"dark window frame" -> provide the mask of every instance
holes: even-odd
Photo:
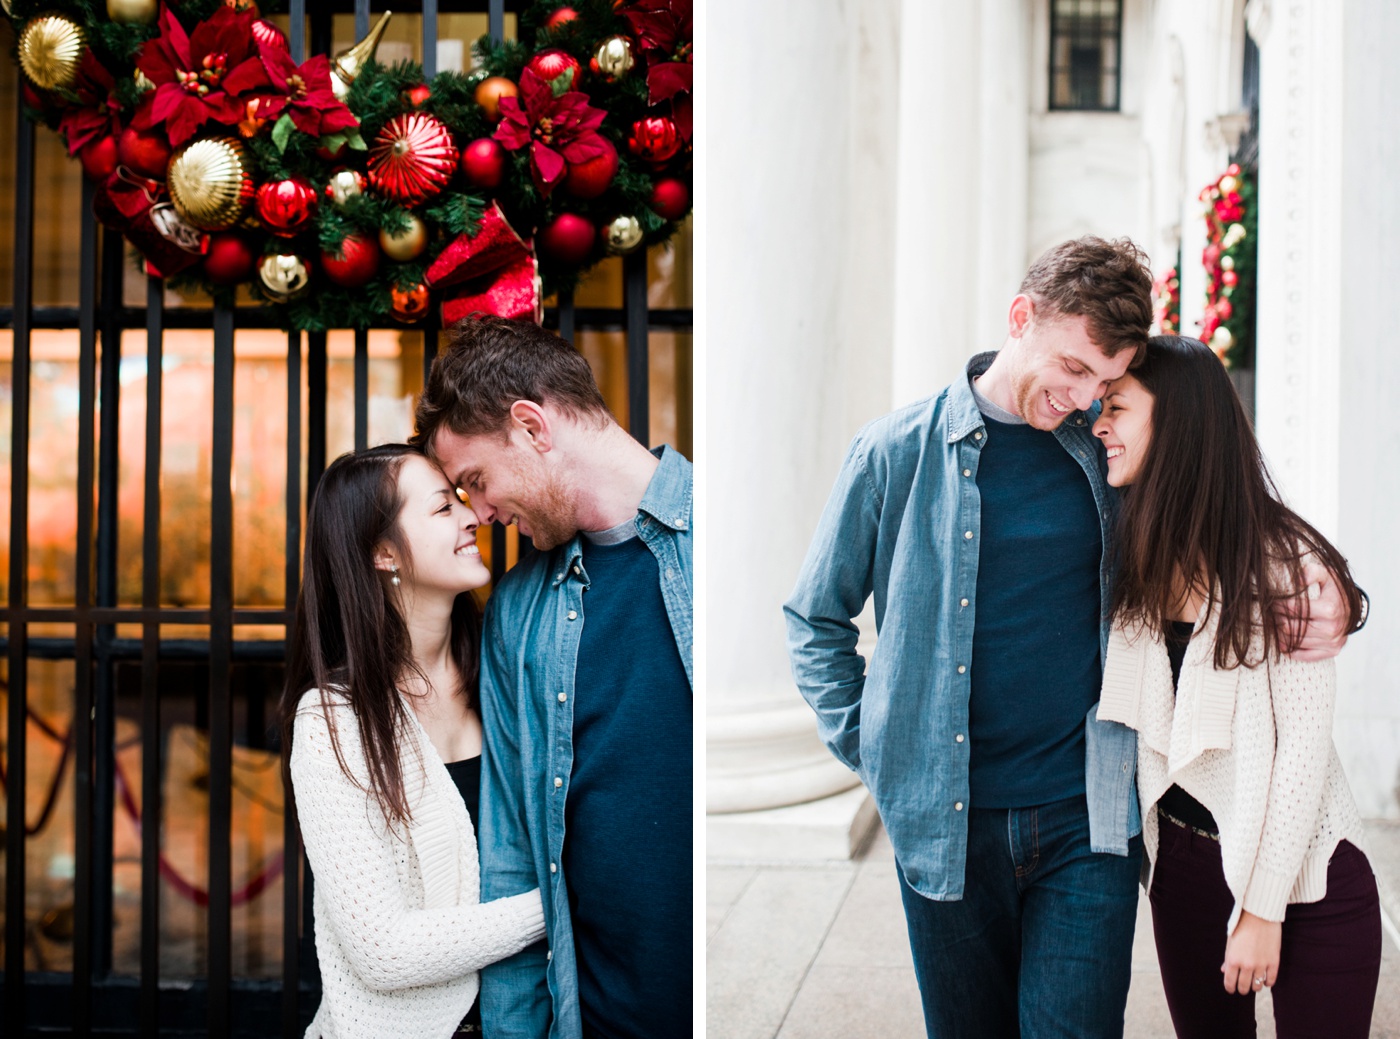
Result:
[[[1122,77],[1123,0],[1116,0],[1116,10],[1107,29],[1100,23],[1101,16],[1081,11],[1087,4],[1097,7],[1101,0],[1049,0],[1050,23],[1047,62],[1049,112],[1121,112]],[[1067,38],[1071,50],[1075,41],[1093,40],[1098,42],[1098,63],[1092,78],[1099,84],[1097,105],[1074,101],[1073,77],[1075,72],[1073,64],[1056,65],[1057,42]],[[1111,70],[1113,81],[1112,98],[1105,99],[1102,92],[1102,82],[1111,71],[1103,60],[1104,42],[1111,40],[1116,58]],[[1057,97],[1056,78],[1062,73],[1070,76],[1069,98]],[[1075,9],[1069,13],[1061,13],[1059,9],[1065,3],[1073,4]]]

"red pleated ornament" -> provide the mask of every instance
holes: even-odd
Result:
[[[264,184],[257,189],[256,204],[258,215],[264,224],[273,234],[284,237],[292,237],[304,228],[314,215],[318,199],[318,192],[305,177],[295,176],[279,181],[275,181]]]
[[[252,23],[251,29],[254,39],[264,48],[273,47],[288,50],[288,43],[287,38],[280,28],[266,19],[258,19]]]
[[[439,119],[426,113],[414,112],[395,117],[385,124],[370,149],[368,164],[368,178],[373,189],[383,195],[405,204],[414,204],[439,193],[453,175],[458,162],[458,153],[448,129]]]
[[[668,160],[678,153],[683,143],[675,123],[669,116],[652,116],[634,122],[628,142],[629,151],[645,161],[659,163]]]

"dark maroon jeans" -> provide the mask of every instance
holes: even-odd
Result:
[[[1367,1039],[1380,969],[1382,936],[1376,881],[1365,855],[1350,842],[1340,842],[1328,866],[1326,897],[1319,902],[1289,904],[1283,925],[1280,966],[1272,994],[1278,1039]],[[1226,928],[1234,900],[1224,880],[1219,843],[1160,817],[1160,847],[1150,895],[1156,946],[1169,1009],[1178,1039],[1232,1039],[1255,1036],[1255,996],[1225,992],[1220,968],[1225,956]]]

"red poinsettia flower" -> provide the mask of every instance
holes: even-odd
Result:
[[[95,56],[90,48],[86,48],[82,55],[72,88],[78,99],[78,104],[66,110],[60,121],[60,130],[67,144],[69,155],[76,155],[83,146],[102,134],[117,135],[120,131],[120,105],[114,94],[114,77]]]
[[[589,107],[587,94],[571,91],[555,96],[550,85],[526,68],[520,78],[518,98],[504,97],[500,100],[501,121],[493,137],[507,149],[514,151],[530,145],[532,179],[542,195],[547,196],[566,175],[569,166],[606,156],[610,147],[597,131],[606,114],[603,110]]]
[[[164,123],[172,145],[179,146],[190,138],[209,119],[232,126],[246,115],[246,104],[242,96],[268,87],[268,78],[258,54],[251,26],[255,18],[251,9],[241,13],[222,5],[189,35],[168,8],[161,10],[160,35],[146,42],[137,61],[137,66],[157,87],[133,121],[140,130]]]
[[[649,103],[654,105],[673,98],[680,93],[690,94],[693,87],[693,27],[692,0],[639,0],[622,12],[630,24],[648,64]],[[688,128],[683,136],[690,136]]]
[[[273,119],[287,111],[298,130],[319,137],[355,128],[359,125],[358,119],[335,95],[332,88],[330,60],[323,54],[316,55],[298,67],[284,47],[262,47],[262,62],[276,94],[260,99],[256,113],[258,118]]]

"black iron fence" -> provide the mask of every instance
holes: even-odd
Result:
[[[299,881],[301,857],[295,818],[282,813],[280,858],[270,855],[235,887],[231,863],[239,824],[234,815],[235,758],[259,750],[274,759],[273,721],[284,643],[300,583],[301,516],[328,458],[328,333],[289,333],[286,343],[284,574],[280,606],[235,604],[235,330],[271,328],[270,314],[257,306],[167,307],[162,282],[148,278],[144,308],[124,303],[125,246],[119,235],[103,232],[92,215],[92,186],[85,181],[81,202],[78,307],[33,305],[36,128],[20,113],[14,147],[14,296],[0,323],[12,336],[8,598],[1,641],[7,697],[3,770],[5,791],[3,1032],[8,1035],[77,1034],[301,1035],[317,1000],[308,895]],[[31,431],[34,420],[34,333],[49,329],[77,330],[77,428],[75,581],[71,604],[31,603]],[[166,334],[189,329],[212,332],[211,446],[207,471],[208,604],[173,604],[161,587],[162,557],[178,548],[181,531],[162,531],[162,461],[167,442]],[[624,334],[628,426],[644,442],[649,438],[649,345],[652,332],[689,333],[693,318],[689,307],[649,308],[647,255],[622,257],[622,306],[580,307],[563,295],[544,317],[567,340],[592,331]],[[71,947],[71,970],[26,960],[38,928],[28,896],[27,842],[50,819],[64,766],[72,763],[71,904],[57,907],[41,925]],[[119,594],[119,572],[134,546],[119,541],[122,438],[123,333],[145,331],[144,453],[141,458],[139,595]],[[207,862],[207,884],[193,884],[168,862],[171,806],[163,803],[175,750],[171,726],[177,719],[198,742],[196,785],[207,792],[207,823],[196,852]],[[280,971],[236,971],[234,911],[282,877],[279,933],[267,944],[279,953]],[[122,866],[139,874],[139,920],[121,922],[140,938],[116,963],[114,821],[123,810],[139,835],[139,856]],[[173,887],[198,909],[196,945],[205,959],[193,972],[169,967],[181,955],[162,932],[162,887]],[[330,51],[334,6],[290,0],[289,41],[293,55]],[[72,697],[67,732],[33,710],[30,679],[51,663],[71,675]],[[353,335],[353,444],[358,449],[370,441],[371,333]],[[61,750],[57,775],[35,819],[28,780],[30,739]],[[425,0],[420,8],[424,75],[435,75],[439,4]],[[682,427],[688,424],[689,356],[677,362],[676,402]],[[503,528],[493,528],[490,560],[498,577],[512,551]],[[489,31],[499,39],[505,31],[506,3],[490,0]],[[424,373],[436,355],[439,328],[422,329]],[[369,3],[353,5],[357,40],[369,30]],[[125,767],[123,755],[139,743],[139,771]]]

